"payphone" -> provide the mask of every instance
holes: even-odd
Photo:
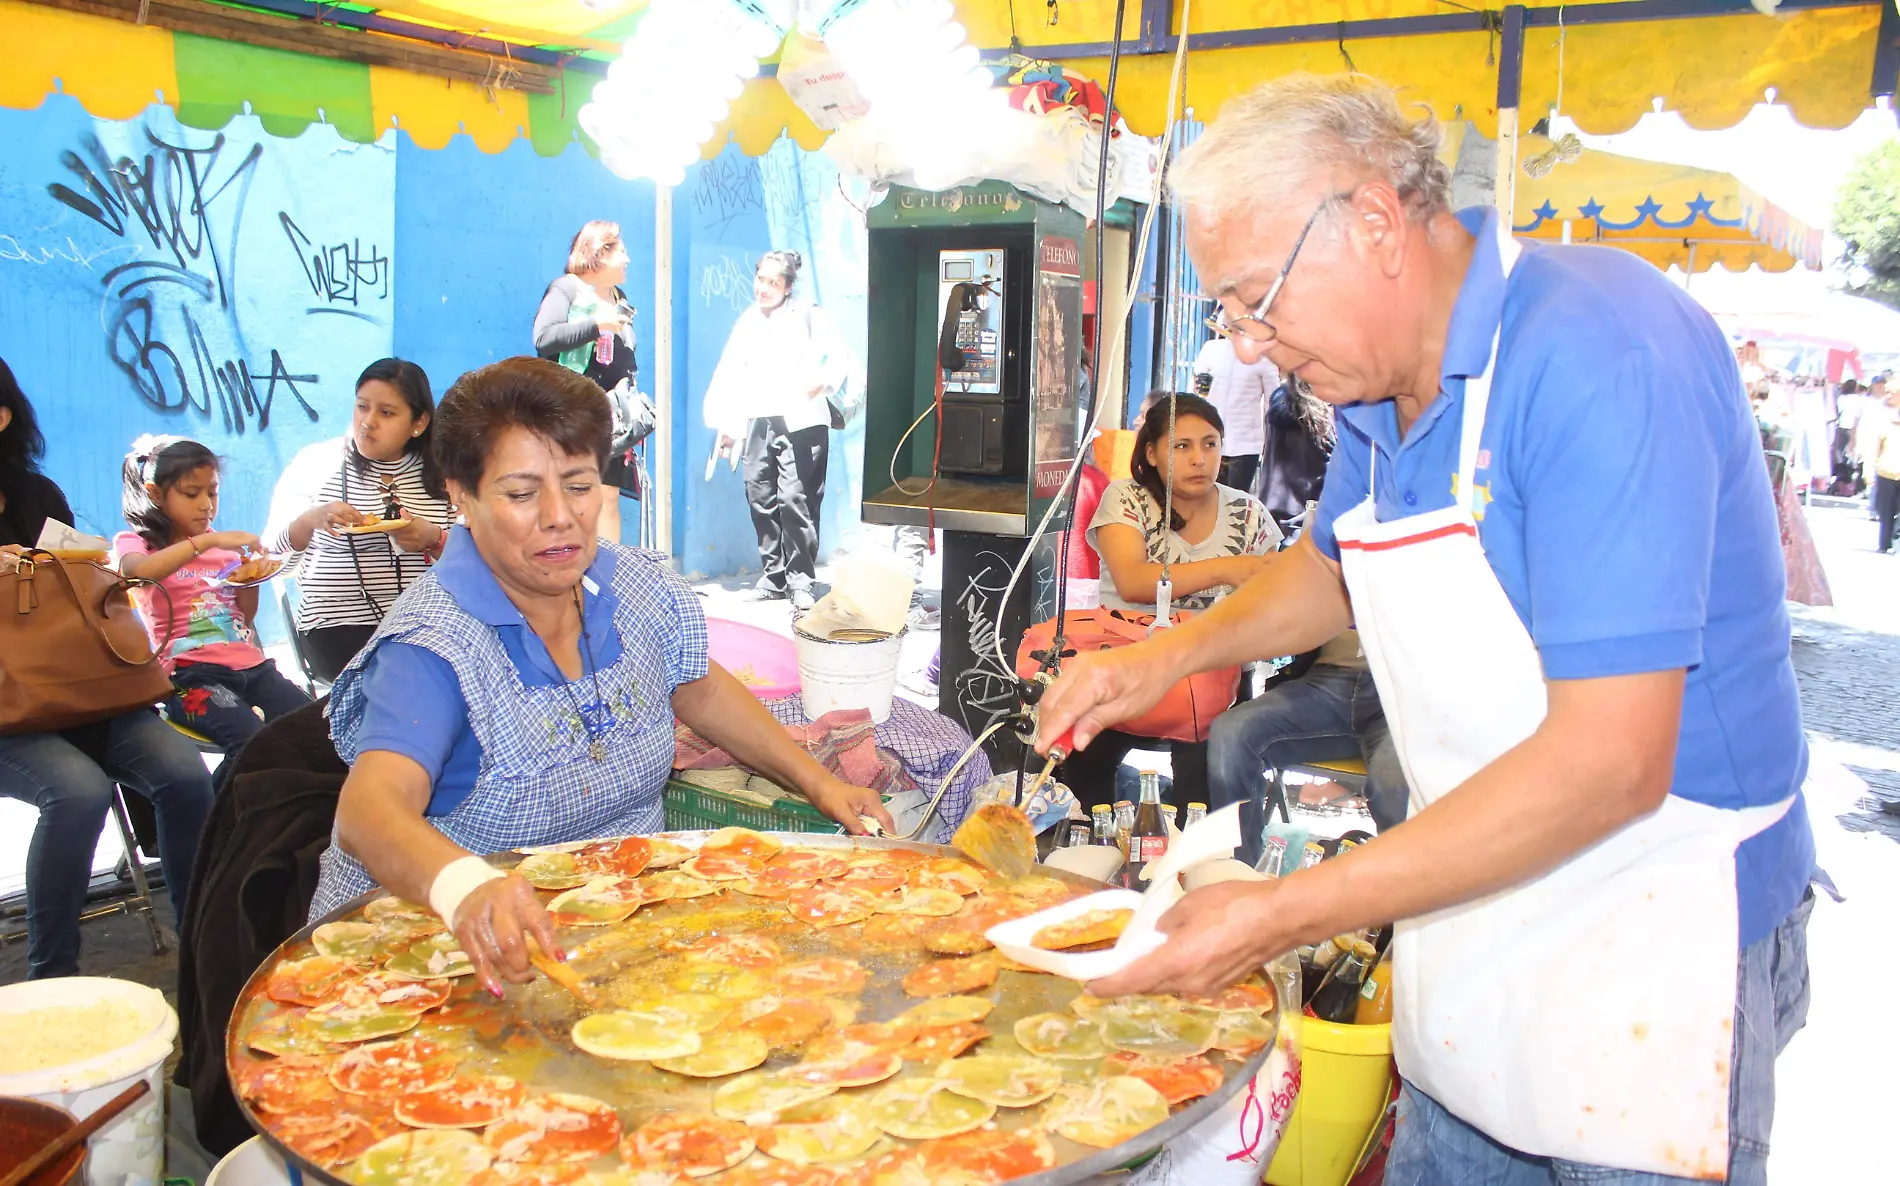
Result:
[[[939,192],[894,187],[869,213],[869,317],[866,367],[865,522],[941,528],[945,537],[941,708],[975,734],[1016,705],[1013,651],[1027,625],[1052,615],[1058,534],[1069,525],[1058,513],[1013,598],[1003,605],[1003,590],[1083,442],[1078,375],[1083,328],[1082,215],[993,181]],[[1014,765],[1017,744],[1005,734],[989,746],[993,761]],[[1011,662],[997,660],[998,641]]]
[[[938,473],[1000,475],[1008,471],[1013,447],[1021,442],[1026,412],[1017,392],[1006,392],[1003,376],[1003,343],[1006,333],[1007,282],[1005,274],[1006,248],[944,250],[938,253],[939,323],[937,361],[944,387],[942,404],[943,442],[935,462]]]

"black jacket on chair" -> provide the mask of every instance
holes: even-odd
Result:
[[[205,1149],[220,1156],[253,1135],[229,1087],[225,1057],[226,1031],[239,994],[253,971],[276,947],[302,927],[318,879],[318,858],[330,840],[339,793],[348,769],[331,746],[324,699],[271,722],[219,768],[216,793],[193,869],[189,911],[181,926],[178,1003],[181,1061],[175,1076],[192,1094],[198,1140]]]

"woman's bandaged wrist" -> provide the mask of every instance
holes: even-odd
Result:
[[[471,855],[456,859],[443,867],[435,877],[428,892],[429,905],[450,927],[454,925],[456,911],[464,899],[478,887],[488,881],[505,877],[504,873],[490,865],[480,857]]]

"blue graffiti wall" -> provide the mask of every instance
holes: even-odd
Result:
[[[122,529],[117,461],[138,434],[159,431],[197,438],[226,458],[221,525],[261,529],[275,475],[300,447],[341,431],[356,370],[391,349],[394,145],[351,145],[320,123],[292,140],[267,136],[253,117],[239,117],[219,133],[183,128],[163,106],[130,121],[94,120],[73,100],[55,95],[39,111],[0,110],[0,231],[0,350],[37,408],[48,443],[47,471],[64,489],[83,528],[107,536]]]
[[[0,113],[0,351],[37,407],[50,445],[46,471],[67,492],[80,528],[109,537],[120,529],[118,461],[137,435],[161,431],[199,438],[226,459],[221,526],[261,529],[277,475],[300,447],[344,432],[355,377],[367,363],[391,353],[423,364],[439,395],[466,369],[530,350],[533,313],[548,282],[562,271],[572,234],[590,217],[619,221],[633,259],[628,279],[645,378],[653,375],[653,188],[615,178],[575,146],[556,158],[539,157],[525,141],[490,156],[460,136],[439,152],[421,150],[395,130],[373,145],[353,145],[318,123],[293,140],[271,137],[248,115],[215,132],[185,128],[162,106],[125,121],[94,119],[75,100],[53,95],[39,110]],[[784,141],[759,160],[731,148],[695,169],[674,197],[674,406],[660,411],[675,444],[674,547],[683,573],[708,577],[758,569],[756,546],[737,473],[704,474],[712,443],[701,417],[704,391],[735,319],[751,300],[751,273],[760,254],[778,245],[806,255],[805,292],[829,310],[862,368],[865,282],[863,217],[842,195],[830,162]],[[845,541],[858,523],[862,417],[834,436],[822,535],[827,546]],[[272,641],[283,635],[269,604],[259,625]]]
[[[395,232],[402,249],[396,264],[397,311],[396,352],[426,368],[439,397],[461,372],[507,357],[532,353],[532,319],[548,283],[564,272],[570,242],[583,223],[598,218],[618,222],[632,257],[625,288],[635,307],[642,385],[650,388],[653,296],[652,235],[654,211],[652,185],[615,178],[575,144],[553,159],[540,156],[522,139],[497,155],[485,154],[460,135],[439,151],[422,150],[403,136],[396,151]]]

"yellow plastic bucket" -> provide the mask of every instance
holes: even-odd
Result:
[[[1301,1090],[1278,1148],[1264,1179],[1271,1186],[1345,1186],[1375,1125],[1381,1123],[1392,1083],[1391,1025],[1343,1025],[1301,1017]]]

